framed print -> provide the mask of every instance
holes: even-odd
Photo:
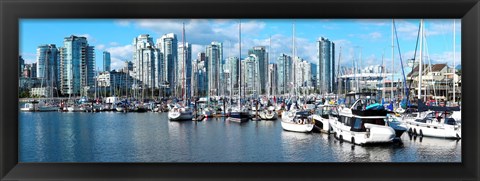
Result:
[[[284,2],[271,0],[258,2],[210,1],[198,2],[132,1],[2,1],[1,8],[1,117],[1,178],[7,180],[53,179],[82,179],[119,180],[155,179],[288,180],[304,179],[321,180],[474,180],[478,179],[478,125],[477,68],[479,36],[478,26],[479,6],[477,1],[457,1],[330,2],[324,1]]]

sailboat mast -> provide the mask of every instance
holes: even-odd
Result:
[[[395,71],[394,66],[395,68],[394,63],[394,54],[395,56],[394,51],[394,19],[392,19],[391,34],[391,48],[392,48],[391,50],[392,54],[391,52],[392,58],[392,70],[391,74],[392,72],[391,79],[391,89],[390,100],[393,101],[394,95],[393,97],[394,91],[394,69]]]
[[[185,43],[185,23],[183,22],[182,39],[182,47],[183,45],[182,52],[183,65],[182,70],[182,95],[183,101],[186,101],[185,88],[185,66],[186,62],[185,55],[185,48],[186,50]]]
[[[296,94],[296,74],[295,76],[296,70],[296,60],[295,62],[296,57],[295,52],[296,54],[295,49],[295,20],[292,25],[293,32],[292,35],[292,50],[293,58],[292,56],[293,68],[293,92],[295,96]]]
[[[239,74],[239,78],[238,82],[239,81],[238,85],[239,93],[238,104],[238,108],[241,109],[241,81],[242,77],[241,72],[241,20],[239,20],[239,54],[238,65],[239,69],[238,76]]]
[[[421,88],[422,84],[423,64],[422,60],[423,58],[423,36],[424,32],[423,28],[424,24],[423,19],[421,19],[420,28],[420,41],[419,62],[419,71],[418,88],[418,94],[417,98],[420,99],[421,99]]]
[[[453,104],[456,104],[456,92],[455,87],[456,81],[455,83],[456,67],[456,32],[455,30],[456,26],[456,22],[454,18],[453,27],[453,75],[452,79],[453,85]]]

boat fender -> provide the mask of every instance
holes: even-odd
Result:
[[[417,135],[417,132],[415,128],[414,129],[414,135]]]
[[[343,141],[343,136],[341,134],[339,137],[340,143],[344,142]]]
[[[423,137],[423,133],[422,130],[419,130],[419,133],[420,137]]]
[[[355,143],[355,138],[353,137],[352,136],[351,141],[354,145]]]

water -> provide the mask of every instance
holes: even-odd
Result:
[[[282,130],[280,120],[274,121],[252,121],[241,124],[227,121],[222,118],[205,120],[201,122],[186,121],[182,122],[174,122],[167,120],[167,113],[126,113],[104,112],[99,113],[21,112],[19,123],[19,152],[20,162],[461,162],[461,141],[432,138],[414,138],[404,134],[401,142],[387,145],[367,146],[354,146],[348,142],[341,143],[332,136],[321,133],[301,133],[289,132]]]

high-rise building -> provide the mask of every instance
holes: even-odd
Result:
[[[317,43],[317,54],[318,62],[317,67],[318,65],[317,71],[318,69],[317,82],[318,89],[321,94],[330,93],[334,92],[335,86],[334,88],[335,82],[335,47],[334,43],[327,39],[322,37],[321,36]]]
[[[291,91],[293,87],[293,71],[292,73],[293,65],[292,57],[285,54],[281,54],[277,59],[277,93],[279,94],[283,94],[294,93]]]
[[[238,61],[239,63],[239,58],[237,57],[230,57],[226,59],[226,62],[224,67],[224,71],[229,73],[227,74],[230,76],[226,77],[227,79],[226,90],[226,94],[229,95],[238,95],[239,82],[239,76],[238,72],[239,70],[239,66]]]
[[[110,52],[106,51],[104,51],[103,54],[103,71],[111,71],[111,61]]]
[[[241,71],[242,77],[242,95],[259,95],[260,93],[260,82],[259,77],[260,73],[258,70],[258,63],[259,63],[254,54],[252,54],[242,61],[242,73]]]
[[[78,94],[83,95],[84,90],[88,89],[88,87],[94,86],[95,82],[95,59],[94,46],[89,46],[88,42],[86,37],[81,37],[72,35],[69,37],[64,37],[64,47],[60,48],[60,64],[61,86],[61,94]]]
[[[25,66],[25,62],[23,58],[21,57],[23,56],[19,56],[19,73],[18,71],[19,77],[22,77]]]
[[[162,79],[163,63],[162,54],[159,49],[154,46],[153,39],[148,34],[140,35],[133,40],[134,49],[133,58],[133,65],[134,77],[137,81],[136,87],[140,87],[142,91],[142,95],[145,95],[145,89],[152,90],[153,93],[154,88],[159,88],[160,83]]]
[[[177,85],[177,97],[179,97],[183,96],[181,92],[185,92],[187,98],[191,96],[191,89],[192,67],[192,58],[191,54],[192,49],[191,44],[187,43],[185,43],[185,49],[183,43],[178,46],[178,65],[176,69],[177,71],[177,81],[176,79]]]
[[[172,95],[173,91],[175,90],[176,80],[176,67],[178,59],[178,52],[177,54],[178,46],[178,41],[176,35],[173,33],[168,33],[170,34],[165,34],[157,40],[157,46],[161,51],[163,55],[163,74],[161,79],[160,80],[162,81],[162,85],[168,85],[168,88],[166,90],[166,94],[168,95]]]
[[[222,43],[218,42],[212,42],[211,44],[207,46],[206,51],[205,57],[208,65],[207,64],[208,82],[208,91],[209,95],[214,96],[219,96],[221,92],[220,88],[222,84],[221,79],[222,72],[223,48]]]
[[[41,45],[37,47],[37,57],[36,61],[37,65],[36,70],[37,68],[37,78],[40,78],[44,87],[54,87],[58,88],[59,86],[60,76],[59,67],[60,63],[59,52],[55,44],[47,44],[45,45]]]
[[[29,67],[30,71],[30,77],[32,78],[36,78],[37,76],[37,63],[32,63],[32,65],[31,63]]]
[[[267,94],[270,95],[276,95],[277,93],[277,64],[269,64],[268,67],[268,73],[267,90]]]
[[[266,83],[268,75],[268,69],[267,71],[268,65],[268,55],[264,46],[256,46],[251,49],[248,52],[249,55],[255,55],[256,59],[257,62],[258,60],[257,66],[258,66],[257,70],[259,71],[259,81],[260,88],[259,88],[261,92],[257,92],[261,94],[267,93],[266,92]]]

